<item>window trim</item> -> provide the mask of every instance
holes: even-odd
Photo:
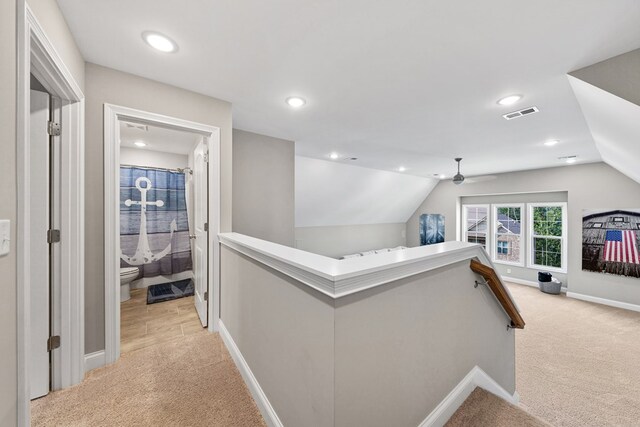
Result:
[[[491,204],[462,204],[462,224],[461,222],[462,240],[463,242],[467,242],[467,231],[466,226],[468,217],[467,216],[467,208],[485,208],[487,212],[487,226],[486,239],[485,244],[487,253],[490,254],[492,245],[491,246],[492,240],[490,235],[491,231],[489,226],[489,222],[491,219]]]
[[[544,270],[552,272],[567,273],[568,259],[568,223],[567,219],[568,215],[566,202],[555,202],[551,203],[528,203],[528,216],[530,219],[528,222],[528,229],[527,246],[529,253],[527,260],[527,268]],[[535,238],[534,232],[533,209],[537,207],[562,207],[562,236],[558,237],[550,236],[546,237],[561,239],[561,268],[539,265],[534,262],[535,258],[534,238]]]
[[[525,260],[524,249],[527,244],[526,238],[524,230],[527,223],[526,211],[524,203],[499,203],[495,204],[491,204],[491,241],[496,243],[492,245],[491,258],[494,263],[521,267],[525,267]],[[498,216],[497,212],[498,208],[520,208],[521,213],[520,240],[520,252],[519,261],[515,262],[500,260],[497,257],[497,230]]]

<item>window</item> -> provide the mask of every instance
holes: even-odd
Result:
[[[566,203],[558,203],[554,204],[529,204],[530,230],[530,235],[529,244],[530,252],[529,267],[536,268],[542,268],[553,271],[566,272],[566,252],[567,248],[566,239]]]
[[[495,243],[495,251],[492,258],[494,262],[517,265],[524,265],[523,251],[521,249],[523,238],[523,222],[524,204],[501,204],[499,205],[492,205],[493,221],[493,236]]]
[[[463,241],[480,244],[487,250],[488,224],[489,205],[463,205]]]

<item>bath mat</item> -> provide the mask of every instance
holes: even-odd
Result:
[[[178,281],[152,285],[148,287],[147,300],[147,304],[152,304],[165,301],[172,300],[194,295],[194,284],[192,278]]]

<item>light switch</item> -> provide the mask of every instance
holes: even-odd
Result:
[[[10,220],[0,220],[0,256],[7,255],[10,251]]]

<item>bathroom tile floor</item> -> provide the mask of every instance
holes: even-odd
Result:
[[[154,345],[182,339],[187,336],[206,332],[206,329],[202,327],[194,305],[194,296],[148,305],[146,303],[146,289],[133,289],[131,293],[131,299],[121,303],[121,352],[125,353]]]

